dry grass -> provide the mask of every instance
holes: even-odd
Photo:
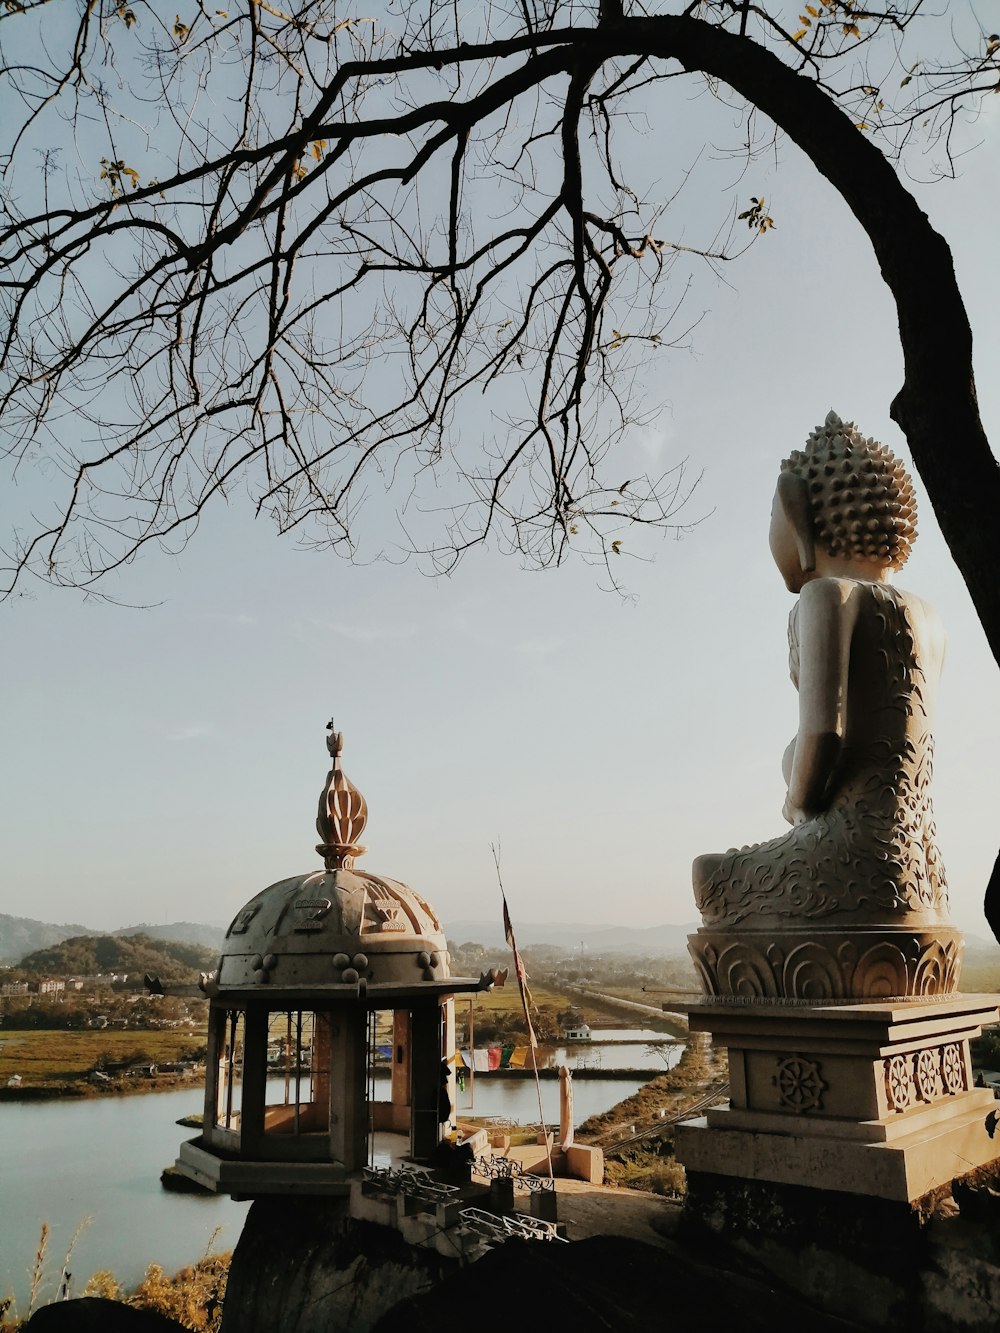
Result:
[[[100,1270],[92,1275],[81,1294],[122,1302],[133,1307],[155,1311],[175,1321],[193,1333],[217,1333],[221,1323],[222,1307],[232,1253],[214,1254],[210,1252],[218,1233],[214,1233],[202,1259],[170,1276],[157,1264],[149,1264],[143,1280],[132,1294],[125,1292],[111,1271]],[[43,1223],[32,1270],[29,1302],[22,1319],[27,1320],[39,1306],[65,1299],[68,1294],[68,1265],[80,1234],[90,1219],[84,1219],[74,1234],[53,1288],[48,1263],[49,1226]],[[0,1301],[0,1333],[15,1333],[24,1326],[9,1297]],[[46,1295],[40,1299],[44,1287]]]
[[[577,1141],[602,1143],[605,1147],[605,1180],[607,1184],[675,1196],[684,1192],[685,1185],[684,1170],[674,1157],[672,1125],[643,1139],[614,1146],[616,1142],[636,1132],[657,1129],[661,1111],[677,1112],[727,1076],[725,1057],[698,1042],[689,1042],[678,1065],[647,1083],[634,1094],[605,1113],[588,1119],[577,1130]]]
[[[12,1075],[20,1075],[25,1085],[40,1086],[71,1082],[85,1077],[103,1052],[114,1058],[123,1058],[140,1048],[155,1063],[176,1061],[184,1051],[198,1046],[204,1039],[202,1031],[191,1029],[154,1030],[13,1030],[3,1027],[0,1031],[0,1087],[4,1087]]]
[[[634,1125],[636,1132],[656,1126],[661,1109],[673,1114],[728,1076],[725,1055],[690,1041],[676,1066],[646,1083],[633,1095],[604,1113],[592,1116],[577,1128],[577,1136],[582,1142],[620,1137],[632,1132],[628,1127]]]
[[[634,1159],[615,1158],[605,1160],[605,1184],[623,1188],[653,1193],[675,1198],[684,1194],[686,1187],[685,1170],[673,1155],[672,1140],[665,1140],[652,1147],[637,1148]]]
[[[669,988],[665,987],[645,990],[641,986],[629,984],[593,986],[605,993],[631,1002],[661,1010],[663,1005],[673,998],[682,999],[698,994],[697,985],[693,981],[691,991],[683,991],[678,987]]]

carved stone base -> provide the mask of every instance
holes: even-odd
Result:
[[[991,1090],[973,1088],[969,1042],[997,1017],[998,997],[958,995],[935,1002],[844,1004],[829,1006],[745,1005],[709,1000],[688,1007],[691,1032],[711,1032],[714,1043],[729,1050],[731,1104],[676,1127],[676,1155],[688,1170],[911,1202],[1000,1156],[1000,1136],[992,1140],[986,1122],[996,1105]]]
[[[912,997],[928,998],[952,994],[957,990],[963,947],[960,931],[946,924],[910,929],[883,925],[869,928],[830,929],[815,925],[804,929],[756,931],[727,931],[704,927],[689,937],[689,949],[706,995],[766,1000],[784,998],[814,1003],[842,1000],[872,1001]]]

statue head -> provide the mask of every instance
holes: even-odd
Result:
[[[916,535],[916,503],[912,483],[901,461],[888,449],[830,411],[824,424],[810,434],[803,450],[795,450],[781,464],[772,519],[771,550],[790,590],[798,591],[816,566],[816,550],[848,566],[854,565],[872,577],[883,577],[884,571],[900,569],[905,564]]]

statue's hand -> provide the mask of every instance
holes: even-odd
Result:
[[[786,794],[782,812],[783,818],[790,824],[794,826],[800,825],[808,820],[810,816],[806,811],[793,805]]]
[[[793,737],[783,753],[781,768],[783,778],[787,785],[790,782],[795,753],[797,737]]]

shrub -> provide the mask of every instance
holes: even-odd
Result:
[[[196,1333],[217,1333],[221,1323],[222,1307],[231,1256],[228,1252],[222,1255],[207,1255],[193,1265],[183,1268],[171,1277],[157,1264],[150,1264],[143,1281],[126,1302],[138,1308],[153,1310],[176,1321]]]

